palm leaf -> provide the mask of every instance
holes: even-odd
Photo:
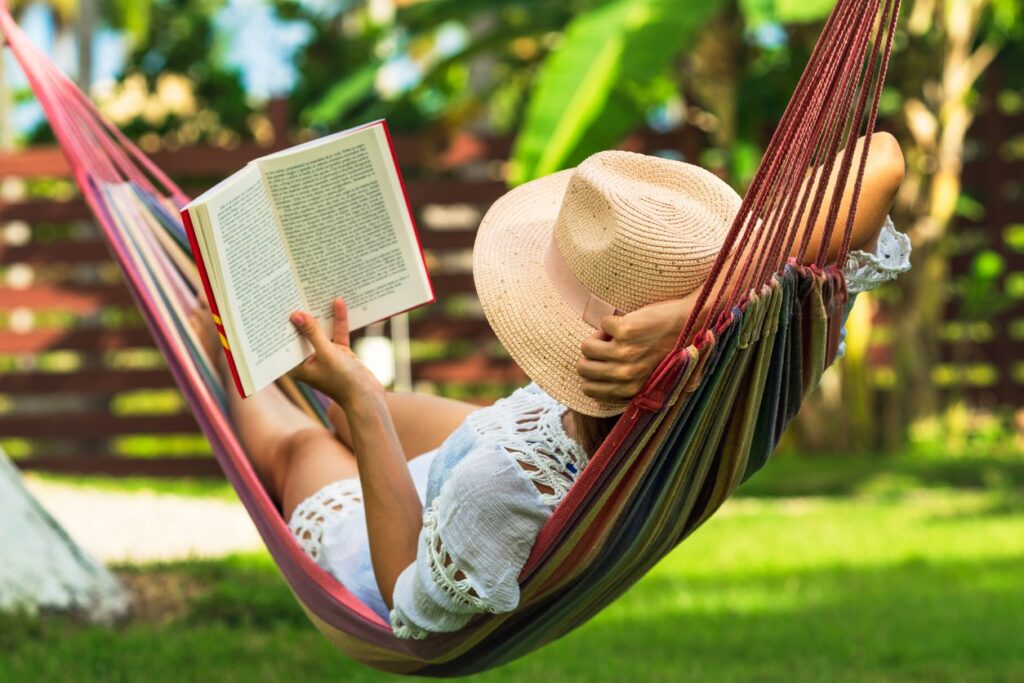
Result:
[[[542,65],[537,77],[537,84],[527,108],[525,120],[515,143],[509,177],[511,183],[516,184],[574,165],[591,153],[614,146],[641,121],[647,103],[642,96],[669,65],[674,57],[686,48],[714,11],[722,4],[722,0],[706,0],[698,4],[669,0],[613,0],[574,19],[567,28],[559,46]]]
[[[315,103],[301,112],[300,119],[307,124],[330,124],[343,118],[346,113],[360,103],[373,95],[377,73],[381,64],[375,61],[364,66],[335,84]]]

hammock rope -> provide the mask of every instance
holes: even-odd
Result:
[[[694,308],[674,347],[636,397],[540,533],[521,576],[521,607],[509,614],[479,616],[461,631],[409,642],[393,637],[390,627],[303,553],[255,474],[227,415],[224,388],[187,321],[202,292],[178,211],[189,197],[95,108],[86,96],[26,37],[0,0],[0,30],[22,67],[155,340],[225,474],[245,506],[289,586],[313,622],[341,651],[365,664],[391,672],[438,676],[467,675],[513,660],[573,630],[609,604],[715,512],[739,484],[765,465],[780,435],[836,354],[847,290],[839,267],[850,247],[855,208],[865,173],[867,146],[854,167],[858,137],[873,134],[901,0],[839,0],[829,18]],[[293,400],[326,423],[323,402],[311,389],[285,381],[280,384]],[[835,170],[840,189],[854,177],[853,202],[846,223],[837,227],[842,191],[827,199],[827,185]],[[810,231],[797,228],[826,215],[824,239],[809,263]],[[844,234],[838,259],[827,263],[827,247],[836,228]]]

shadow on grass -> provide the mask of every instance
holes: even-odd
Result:
[[[845,567],[698,578],[654,572],[589,624],[531,656],[479,678],[488,681],[990,681],[1024,681],[1024,563],[1024,557],[997,561],[932,563],[923,559],[885,567]],[[364,681],[393,679],[344,659],[311,627],[271,564],[239,557],[227,562],[189,563],[160,569],[187,573],[191,584],[202,587],[179,617],[159,623],[140,619],[118,628],[88,627],[53,618],[8,617],[0,622],[0,681],[246,681]]]

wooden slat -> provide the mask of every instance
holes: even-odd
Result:
[[[0,152],[0,177],[9,176],[29,177],[38,176],[66,176],[70,175],[70,169],[60,148],[55,146],[38,146],[16,151]]]
[[[107,245],[101,238],[90,240],[67,240],[49,243],[32,243],[20,246],[5,246],[0,243],[0,263],[25,263],[36,266],[51,265],[55,263],[108,262],[112,258]]]
[[[66,201],[32,200],[15,203],[0,203],[0,220],[6,221],[17,220],[32,222],[64,222],[88,218],[92,216],[91,212],[83,199],[77,198]],[[0,152],[0,157],[4,156]]]
[[[42,285],[26,289],[16,289],[0,287],[0,310],[10,311],[16,308],[26,307],[36,309],[57,309],[79,314],[93,313],[105,306],[114,305],[133,305],[134,301],[127,289],[118,283],[61,287],[50,285]]]
[[[437,382],[449,382],[473,384],[488,383],[506,383],[523,381],[527,375],[511,360],[497,360],[479,356],[472,356],[465,359],[417,362],[413,364],[413,374],[416,379]]]
[[[478,340],[482,337],[493,339],[494,334],[486,320],[480,319],[469,319],[453,320],[440,316],[426,319],[414,319],[410,321],[410,333],[413,338],[425,340]]]
[[[489,205],[507,192],[506,183],[499,181],[470,181],[454,178],[439,178],[435,179],[406,181],[406,185],[408,200],[414,208],[431,203],[438,204],[461,203]]]
[[[22,334],[0,333],[0,353],[30,353],[58,349],[81,350],[105,350],[152,346],[153,340],[147,329],[143,328],[117,329],[38,330]]]
[[[198,146],[185,149],[161,151],[150,155],[158,167],[173,176],[180,174],[192,175],[201,174],[210,176],[233,173],[254,158],[270,152],[271,148],[245,144],[232,149]],[[56,146],[40,146],[12,152],[0,153],[0,177],[8,176],[31,177],[70,177],[71,170],[64,156]]]
[[[419,232],[422,246],[427,249],[458,249],[473,248],[476,236],[476,230],[446,230],[442,231],[425,229],[421,228]]]
[[[64,474],[88,475],[171,477],[223,477],[222,471],[214,458],[208,456],[164,458],[128,458],[109,455],[65,456],[44,454],[15,460],[15,464],[24,471],[41,471]]]
[[[475,293],[475,287],[472,274],[467,273],[465,274],[444,274],[434,275],[430,278],[434,288],[435,294],[438,298],[458,293]]]
[[[41,438],[59,436],[63,438],[97,438],[125,434],[152,434],[195,433],[198,428],[192,416],[187,413],[162,416],[145,415],[131,416],[117,416],[101,411],[72,413],[65,412],[58,415],[32,414],[24,415],[0,415],[0,433],[7,437]]]
[[[446,140],[432,141],[421,136],[392,136],[397,158],[402,166],[414,167],[425,166],[442,170],[457,169],[468,164],[495,159],[506,160],[511,152],[512,137],[479,137],[463,133]],[[263,147],[250,142],[230,149],[204,145],[174,150],[161,150],[150,155],[157,166],[172,176],[221,175],[232,173],[253,159],[280,148],[279,144]],[[70,177],[70,168],[58,146],[38,146],[29,149],[0,153],[0,176],[36,177]],[[681,149],[688,152],[698,143],[702,133],[690,127],[665,133],[642,131],[629,136],[621,143],[620,148],[637,151],[655,151],[659,149]]]
[[[511,138],[478,138],[456,137],[444,150],[438,150],[437,145],[425,144],[422,137],[395,136],[393,140],[397,157],[401,165],[410,167],[424,165],[447,169],[483,160],[507,158],[511,145]],[[175,150],[163,150],[150,155],[157,166],[172,176],[204,175],[209,176],[231,174],[253,159],[271,152],[275,147],[263,147],[249,143],[231,149],[201,146]],[[70,169],[61,151],[55,146],[39,146],[23,150],[0,153],[0,176],[36,177],[70,177]]]
[[[112,257],[105,241],[98,237],[92,240],[66,240],[47,243],[31,243],[20,246],[5,246],[0,243],[0,263],[27,263],[31,265],[47,265],[60,262],[76,263],[83,262],[108,262]],[[475,230],[438,230],[420,229],[420,235],[422,246],[427,249],[469,249],[473,247],[476,235]]]
[[[65,373],[49,373],[37,372],[0,374],[0,393],[13,394],[34,394],[73,393],[83,395],[105,395],[137,389],[158,389],[176,386],[170,372],[164,369],[133,371],[127,370],[90,369]]]

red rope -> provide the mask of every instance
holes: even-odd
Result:
[[[811,228],[825,215],[822,238],[811,264],[824,267],[848,181],[854,172],[852,206],[843,226],[839,260],[843,261],[851,243],[857,204],[862,193],[867,160],[901,4],[900,0],[839,0],[825,26],[741,206],[676,345],[676,350],[705,337],[712,326],[728,318],[729,311],[745,302],[755,287],[760,287],[785,266],[791,253],[804,266],[812,232]],[[855,157],[862,129],[866,139],[858,161]],[[836,177],[835,190],[828,196],[829,179]]]

